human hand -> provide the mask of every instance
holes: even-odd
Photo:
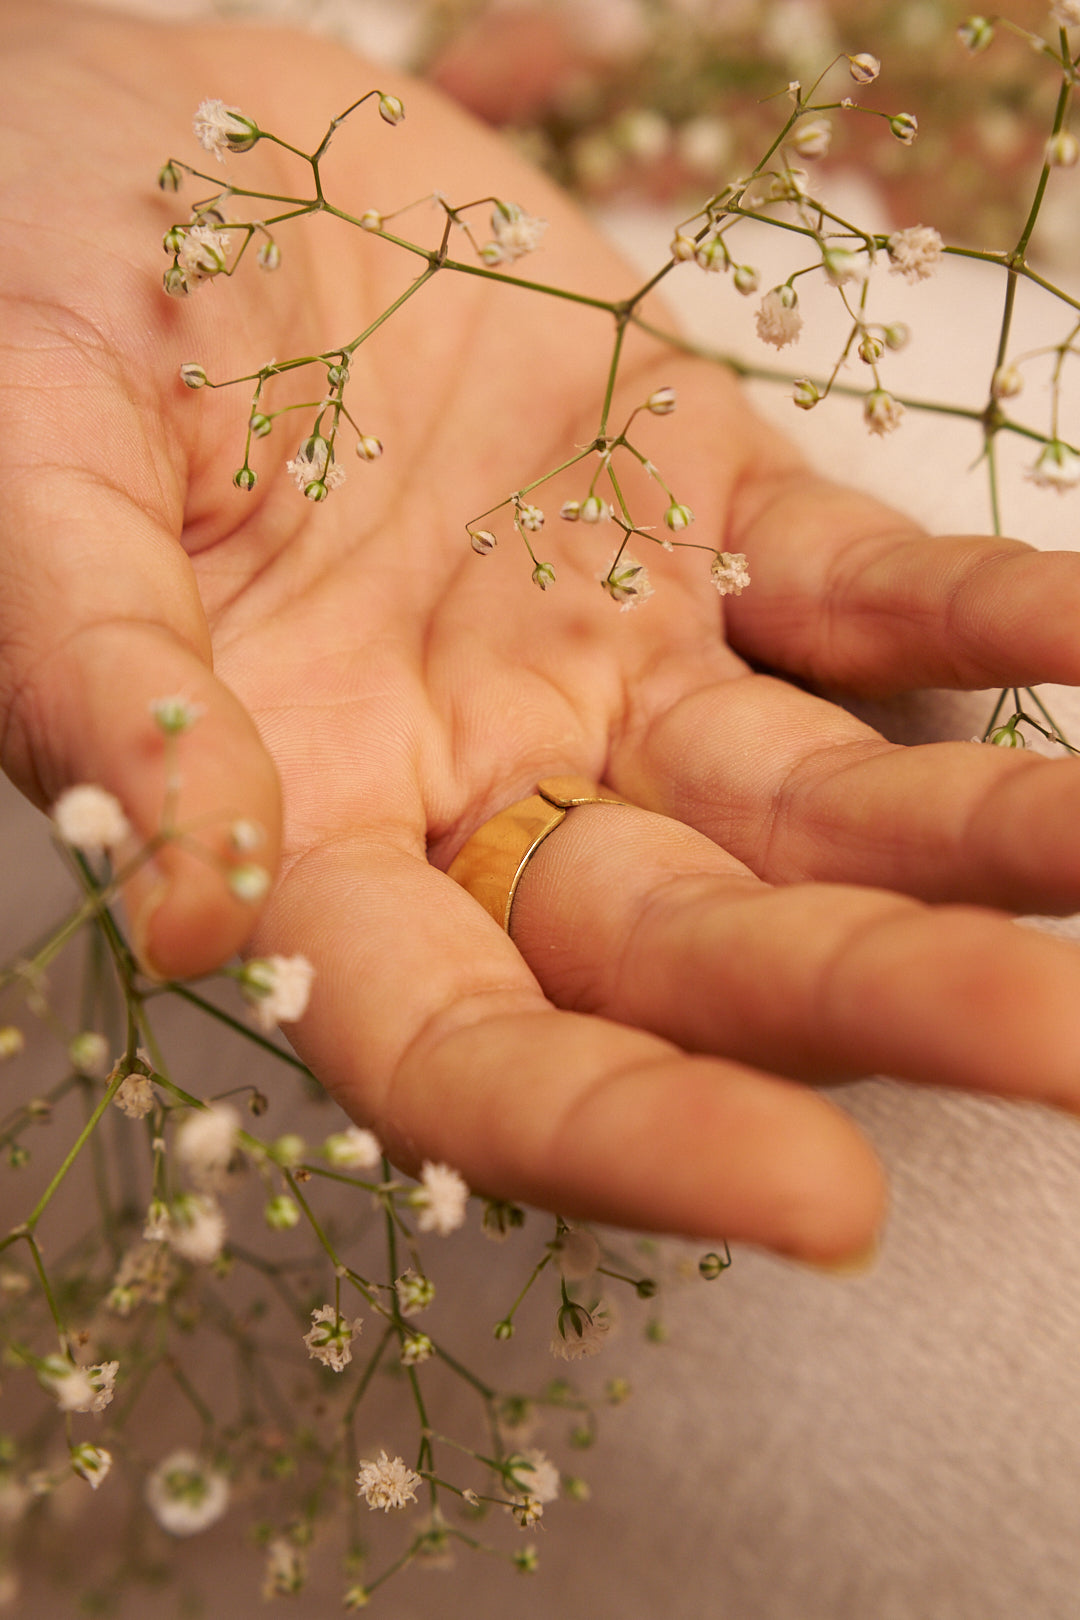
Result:
[[[238,815],[260,821],[279,879],[250,940],[255,951],[307,954],[319,976],[295,1045],[350,1114],[375,1128],[400,1166],[447,1159],[479,1190],[632,1225],[751,1240],[803,1257],[830,1260],[867,1246],[882,1218],[885,1191],[874,1156],[845,1116],[801,1081],[879,1071],[1080,1107],[1072,1057],[1080,957],[981,908],[1070,910],[1080,902],[1069,838],[1080,787],[1076,766],[963,743],[901,749],[783,676],[860,693],[1079,678],[1069,634],[1080,561],[998,541],[925,539],[897,514],[822,480],[750,412],[729,378],[633,339],[616,395],[625,414],[661,383],[678,387],[680,414],[641,433],[710,544],[749,554],[753,586],[722,605],[693,557],[651,558],[657,593],[644,608],[620,615],[597,585],[596,531],[544,531],[558,584],[541,595],[507,542],[483,561],[469,551],[462,523],[593,437],[612,331],[600,313],[443,272],[360,353],[367,419],[387,454],[315,508],[270,464],[296,452],[275,433],[253,495],[232,488],[239,409],[228,391],[193,398],[175,379],[184,359],[231,376],[278,354],[347,340],[401,291],[412,273],[396,250],[319,219],[290,239],[278,278],[249,271],[177,305],[160,294],[158,241],[173,207],[149,183],[163,154],[190,155],[193,106],[215,94],[313,145],[332,113],[384,78],[325,44],[267,30],[164,30],[82,12],[10,5],[3,19],[5,219],[16,223],[0,266],[7,315],[0,411],[7,517],[0,623],[3,766],[43,806],[72,781],[96,781],[117,795],[145,837],[159,825],[164,771],[150,700],[180,691],[206,711],[183,745],[180,814],[210,845]],[[404,87],[405,127],[345,125],[332,152],[357,210],[427,193],[507,196],[549,219],[542,278],[608,299],[631,293],[636,281],[575,211],[501,146],[420,87]],[[529,863],[508,937],[443,872],[471,831],[546,776],[588,774],[643,808],[580,807]],[[189,851],[170,845],[129,900],[139,949],[165,975],[204,971],[243,944],[256,920]],[[271,183],[286,159],[262,146],[230,163]],[[543,492],[549,511],[580,491],[572,477]]]

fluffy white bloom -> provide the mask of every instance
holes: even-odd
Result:
[[[192,1264],[211,1265],[218,1259],[224,1246],[227,1230],[225,1216],[214,1198],[201,1194],[190,1194],[176,1200],[167,1218],[164,1234],[174,1252]],[[151,1237],[149,1221],[143,1236]]]
[[[542,1450],[532,1448],[509,1458],[508,1470],[522,1497],[529,1497],[542,1505],[557,1499],[560,1488],[560,1478],[558,1470]]]
[[[60,1410],[65,1412],[99,1413],[112,1401],[119,1363],[115,1361],[81,1368],[60,1355],[47,1357],[39,1370],[39,1380],[55,1396]]]
[[[345,471],[332,457],[329,442],[316,434],[301,444],[295,457],[287,462],[286,469],[300,490],[306,494],[312,485],[323,485],[328,491],[338,487],[345,481]]]
[[[186,230],[177,252],[177,260],[189,285],[199,285],[205,280],[222,272],[226,267],[232,240],[227,233],[211,226],[195,225]]]
[[[180,1449],[167,1456],[149,1476],[145,1488],[146,1501],[161,1527],[174,1537],[187,1537],[207,1529],[221,1518],[228,1507],[230,1491],[228,1478],[188,1450]]]
[[[1053,440],[1044,446],[1033,466],[1027,472],[1026,477],[1039,487],[1054,488],[1061,494],[1075,487],[1080,480],[1080,457],[1061,441]]]
[[[1080,0],[1052,0],[1051,13],[1058,24],[1063,27],[1068,27],[1080,25]]]
[[[382,1154],[381,1145],[373,1132],[351,1124],[342,1132],[334,1134],[327,1138],[323,1150],[326,1158],[333,1167],[345,1169],[370,1169],[380,1166]]]
[[[334,1306],[327,1304],[312,1311],[312,1327],[304,1337],[310,1357],[318,1360],[336,1372],[342,1372],[352,1359],[351,1340],[361,1332],[362,1322],[359,1318],[351,1321],[339,1315]]]
[[[763,298],[756,317],[757,334],[761,340],[779,349],[798,340],[803,324],[803,319],[799,310],[797,295],[791,287],[779,286],[770,290]]]
[[[628,610],[647,600],[654,593],[646,568],[626,554],[601,580],[604,589],[623,610]]]
[[[395,1289],[397,1296],[399,1309],[403,1317],[411,1317],[429,1306],[434,1299],[436,1290],[434,1282],[410,1268],[395,1280]]]
[[[561,1359],[571,1361],[590,1357],[600,1351],[611,1329],[611,1322],[601,1304],[590,1313],[578,1309],[561,1322],[550,1344],[551,1353]]]
[[[464,1224],[469,1193],[467,1185],[457,1171],[446,1165],[424,1162],[420,1177],[421,1186],[410,1196],[410,1201],[419,1211],[417,1226],[421,1232],[431,1231],[441,1235],[447,1235]]]
[[[253,1007],[257,1023],[266,1032],[277,1024],[298,1021],[306,1010],[315,973],[314,968],[308,959],[301,955],[289,957],[274,955],[267,958],[254,959],[245,964],[240,982],[243,994]]]
[[[750,575],[745,554],[737,553],[719,552],[714,557],[710,566],[710,579],[721,596],[738,595],[750,584]]]
[[[864,420],[870,432],[878,436],[884,436],[898,429],[904,414],[904,406],[885,390],[876,389],[867,395],[864,404]]]
[[[491,217],[491,226],[494,240],[485,245],[480,255],[487,264],[510,263],[537,249],[547,228],[547,221],[527,213],[515,204],[503,202],[496,206]]]
[[[583,1280],[595,1271],[601,1256],[600,1246],[594,1234],[582,1227],[561,1232],[554,1250],[556,1262],[563,1277],[569,1280]]]
[[[238,1112],[228,1104],[216,1103],[188,1114],[176,1132],[174,1145],[177,1158],[191,1183],[203,1192],[218,1190],[226,1184],[230,1165],[236,1151],[241,1121]]]
[[[194,133],[202,146],[224,163],[226,151],[245,151],[258,139],[257,126],[243,115],[239,108],[228,106],[219,99],[205,99],[197,108],[193,122]]]
[[[889,237],[887,246],[891,272],[901,274],[910,281],[915,282],[929,278],[937,267],[942,256],[943,245],[941,235],[932,227],[918,225],[895,233]]]
[[[421,1476],[409,1468],[401,1457],[390,1459],[383,1449],[378,1459],[362,1462],[356,1481],[359,1495],[366,1500],[371,1510],[381,1509],[385,1512],[405,1507],[415,1499],[416,1490],[421,1482]]]
[[[71,1449],[71,1465],[74,1472],[88,1483],[95,1492],[106,1478],[112,1466],[112,1455],[108,1450],[85,1441]]]
[[[72,787],[63,792],[52,807],[51,817],[58,836],[64,843],[90,856],[96,856],[119,845],[131,834],[131,828],[118,800],[102,788],[87,784]]]
[[[129,1073],[121,1083],[112,1100],[120,1110],[130,1118],[137,1119],[145,1117],[154,1108],[156,1097],[153,1085],[148,1076],[138,1073]]]

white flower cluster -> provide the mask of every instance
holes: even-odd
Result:
[[[113,1361],[83,1368],[60,1354],[46,1357],[38,1370],[39,1381],[55,1396],[59,1409],[66,1413],[100,1413],[113,1399],[116,1376],[119,1369],[119,1362]]]
[[[315,971],[309,960],[301,955],[289,957],[274,955],[269,957],[249,960],[245,965],[240,978],[241,991],[253,1009],[257,1024],[266,1033],[278,1024],[298,1021],[306,1011],[314,978]]]
[[[942,236],[932,227],[919,225],[891,234],[887,244],[891,273],[901,274],[910,281],[917,282],[929,278],[938,266],[943,252]]]
[[[98,786],[86,784],[72,787],[61,794],[52,807],[51,818],[58,837],[62,842],[88,856],[95,857],[122,844],[131,835],[131,827],[118,800],[114,796]]]
[[[745,554],[741,553],[718,552],[714,557],[710,566],[710,579],[721,596],[738,595],[750,584],[750,575]]]
[[[378,1459],[362,1461],[356,1480],[359,1495],[366,1500],[370,1509],[388,1512],[392,1509],[402,1509],[415,1499],[416,1491],[421,1482],[421,1476],[409,1468],[401,1457],[390,1458],[383,1449]]]
[[[205,99],[197,108],[193,121],[193,127],[196,137],[205,150],[211,153],[222,163],[228,151],[244,152],[254,145],[259,136],[258,125],[242,114],[239,108],[227,105],[219,99]]]
[[[421,1168],[420,1185],[410,1196],[409,1202],[419,1211],[417,1224],[420,1231],[446,1235],[461,1227],[465,1223],[469,1188],[457,1171],[446,1165],[425,1162]]]
[[[771,289],[763,298],[756,317],[757,334],[761,340],[779,349],[798,341],[804,321],[798,306],[798,298],[793,288],[783,285]]]

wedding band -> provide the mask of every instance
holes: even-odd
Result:
[[[564,821],[569,811],[581,805],[599,803],[620,805],[627,802],[590,778],[562,775],[539,782],[534,793],[496,814],[473,833],[448,868],[448,875],[469,892],[504,930],[509,932],[511,912],[517,888],[525,868],[544,840]]]

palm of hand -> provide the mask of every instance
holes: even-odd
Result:
[[[1034,1063],[1017,1002],[1056,1029],[1075,1016],[1075,964],[1057,948],[974,912],[930,913],[892,894],[768,881],[817,878],[875,883],[933,898],[1068,906],[1076,883],[1014,837],[1025,818],[1051,838],[1071,817],[1073,772],[959,746],[900,755],[840,711],[747,666],[742,657],[859,686],[1075,677],[1074,660],[1037,609],[1076,587],[1075,568],[1004,546],[942,542],[931,578],[918,542],[892,514],[817,482],[743,410],[726,381],[639,349],[624,373],[613,423],[661,382],[680,384],[679,424],[645,422],[642,445],[698,514],[697,537],[751,554],[755,586],[731,608],[732,652],[699,555],[661,559],[655,599],[621,616],[595,583],[609,557],[595,531],[569,530],[549,543],[559,583],[542,597],[505,551],[481,562],[469,552],[462,523],[591,439],[611,334],[604,316],[442,273],[356,363],[386,456],[315,510],[268,468],[254,498],[230,491],[235,403],[161,385],[181,360],[222,352],[221,371],[348,337],[403,287],[402,259],[378,242],[327,252],[321,234],[281,292],[248,274],[177,311],[131,274],[137,321],[110,286],[111,256],[91,253],[89,287],[54,273],[50,300],[105,333],[114,354],[106,417],[68,419],[77,488],[104,484],[90,538],[108,538],[113,566],[46,604],[29,634],[12,617],[6,763],[42,799],[74,776],[105,780],[150,831],[162,789],[149,760],[145,699],[179,685],[208,709],[185,757],[184,814],[257,813],[276,853],[276,791],[264,744],[285,790],[284,873],[255,936],[258,950],[305,951],[319,966],[318,990],[297,1045],[350,1110],[377,1127],[400,1163],[446,1156],[483,1189],[631,1222],[750,1237],[804,1254],[835,1254],[863,1241],[881,1214],[877,1169],[847,1122],[815,1096],[748,1065],[799,1075],[894,1067],[917,1078],[1024,1090],[1075,1106],[1075,1087],[1049,1045]],[[580,810],[533,862],[514,915],[517,950],[441,872],[470,830],[546,775],[572,770],[603,779],[647,810]],[[452,144],[459,195],[505,194],[554,219],[544,277],[607,298],[634,285],[584,225],[501,151],[418,98],[389,200],[431,190],[430,155]],[[143,939],[170,966],[200,964],[240,941],[247,920],[177,851],[172,890],[144,895]],[[277,43],[247,36],[250,99],[238,70],[234,95],[276,128],[264,87],[309,123],[355,94],[355,72],[309,45],[323,77],[317,98]],[[71,483],[61,479],[43,517],[20,499],[37,566],[57,583],[81,554],[70,533]],[[175,147],[175,103],[202,97],[215,34],[172,79],[158,137]],[[1034,608],[1018,636],[997,631],[997,610],[1018,579]],[[11,409],[15,450],[41,462],[40,420]],[[143,248],[123,201],[113,242],[142,276]],[[580,471],[536,497],[550,511],[582,488]],[[137,183],[123,138],[105,158]],[[137,429],[143,453],[116,459]],[[137,31],[153,61],[158,37]]]

